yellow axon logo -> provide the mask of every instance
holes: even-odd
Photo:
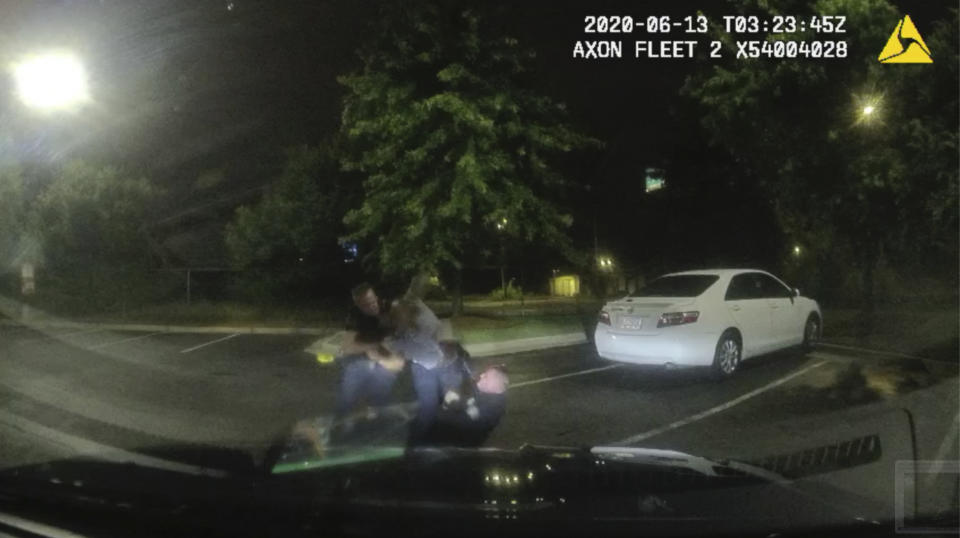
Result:
[[[882,63],[933,63],[930,51],[909,16],[905,15],[899,22],[877,59]]]

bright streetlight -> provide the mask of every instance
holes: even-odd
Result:
[[[81,63],[74,55],[67,53],[49,53],[47,54],[31,56],[13,65],[12,69],[18,95],[25,105],[39,110],[50,111],[66,110],[80,105],[89,100],[86,73]]]
[[[884,99],[882,94],[874,93],[867,93],[854,96],[854,107],[853,111],[855,124],[865,124],[869,125],[881,122],[883,119],[883,103]]]

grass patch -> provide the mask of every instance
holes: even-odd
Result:
[[[945,360],[958,360],[958,337],[960,333],[960,317],[956,306],[939,308],[919,307],[881,308],[877,310],[871,327],[865,328],[860,311],[853,309],[824,309],[824,341],[868,347]]]

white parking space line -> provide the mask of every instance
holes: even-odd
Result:
[[[791,380],[827,363],[827,361],[820,361],[792,373],[768,384],[747,393],[725,403],[661,427],[638,434],[611,444],[615,446],[620,446],[632,444],[703,419],[728,409]]]
[[[151,337],[163,333],[159,332],[155,332],[144,335],[137,336],[119,340],[111,341],[99,344],[89,347],[84,349],[91,350],[95,350],[114,345],[143,339]]]
[[[48,336],[51,338],[59,338],[79,335],[86,334],[90,334],[106,330],[102,328],[89,328],[60,334],[53,334]]]
[[[957,447],[958,435],[960,432],[960,413],[958,413],[951,422],[951,426],[948,432],[945,436],[933,460],[934,464],[930,474],[926,478],[926,485],[930,486],[942,470],[950,450]]]
[[[871,354],[885,356],[923,360],[928,358],[903,353],[873,349],[859,347],[846,345],[819,342],[815,345],[819,347],[842,349],[853,351],[858,351]]]
[[[617,364],[585,370],[565,374],[527,381],[509,385],[510,388],[517,388],[551,381],[571,377],[589,374],[621,367],[623,364]]]
[[[103,459],[119,463],[131,463],[141,466],[188,474],[203,476],[222,477],[230,476],[227,471],[173,461],[128,451],[123,449],[102,444],[41,425],[16,414],[0,410],[0,423],[28,433],[45,441],[60,447],[64,447],[82,454],[94,455]]]
[[[65,333],[44,333],[44,336],[19,340],[16,345],[34,344],[51,340],[56,340],[76,336],[95,333],[104,331],[106,329],[100,328],[89,328]]]
[[[180,353],[189,353],[196,350],[233,338],[239,336],[239,333],[234,333],[227,336],[223,337],[207,342],[188,348],[181,350]]]
[[[6,526],[15,528],[29,535],[46,536],[52,538],[86,538],[85,536],[37,522],[2,512],[0,512],[0,522]],[[0,536],[12,536],[5,533]]]

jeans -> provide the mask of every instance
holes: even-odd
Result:
[[[410,440],[410,444],[419,444],[424,440],[435,422],[442,398],[440,376],[437,369],[428,369],[416,363],[412,363],[411,368],[412,380],[418,403],[417,415],[412,423]]]
[[[388,404],[397,373],[389,371],[378,363],[369,359],[364,354],[339,358],[342,365],[342,373],[340,391],[337,397],[335,412],[336,416],[340,417],[344,416],[356,407],[360,400],[365,398],[370,406],[384,406]]]

